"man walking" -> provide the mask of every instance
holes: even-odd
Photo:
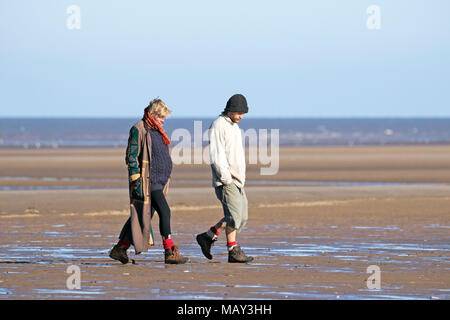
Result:
[[[202,251],[206,258],[212,259],[211,248],[221,232],[225,230],[227,239],[228,257],[228,262],[233,263],[244,263],[252,261],[253,257],[247,256],[236,242],[236,234],[241,231],[247,222],[248,218],[248,203],[244,189],[246,164],[241,132],[238,123],[248,111],[246,98],[240,94],[235,94],[228,101],[225,109],[222,113],[212,124],[209,131],[210,149],[210,156],[212,172],[212,180],[217,198],[221,201],[224,213],[224,217],[217,224],[213,226],[206,232],[197,235],[196,239]]]

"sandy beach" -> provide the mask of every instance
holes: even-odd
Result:
[[[265,176],[260,174],[261,165],[249,165],[246,190],[249,202],[249,223],[237,238],[245,252],[256,257],[250,264],[227,264],[225,235],[221,235],[213,249],[214,259],[210,261],[203,257],[195,240],[195,235],[206,230],[222,216],[221,207],[210,184],[211,175],[208,164],[174,166],[168,201],[172,210],[172,227],[174,240],[191,262],[184,265],[165,265],[161,240],[156,236],[156,245],[148,252],[136,256],[131,249],[128,256],[136,262],[123,265],[108,258],[108,250],[115,244],[119,232],[128,215],[127,175],[123,149],[70,149],[0,150],[0,299],[450,299],[450,146],[386,146],[382,147],[326,147],[280,148],[279,174]],[[74,265],[81,269],[81,289],[69,289],[66,284],[68,277],[67,268]],[[380,269],[381,289],[369,289],[366,281],[371,275],[366,268],[376,265]],[[152,223],[155,235],[159,235],[158,220],[156,215]]]

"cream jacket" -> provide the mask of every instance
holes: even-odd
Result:
[[[213,187],[229,184],[233,182],[239,187],[244,187],[246,170],[245,154],[243,146],[242,135],[239,126],[235,123],[227,116],[221,115],[212,123],[209,129],[209,143],[210,160],[212,171],[212,181]]]

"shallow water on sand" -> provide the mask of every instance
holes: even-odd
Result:
[[[121,179],[79,178],[67,177],[28,177],[24,176],[18,177],[0,176],[0,181],[23,182],[23,185],[12,184],[0,186],[0,191],[19,190],[68,190],[109,188],[111,189],[124,188],[124,185],[114,185],[125,181]],[[266,185],[289,186],[364,186],[368,187],[377,186],[436,186],[443,185],[440,183],[382,182],[360,181],[294,181],[290,181],[286,180],[282,181],[274,180],[247,180],[246,185]],[[171,183],[183,183],[205,185],[209,185],[211,180],[199,180],[191,179],[187,180],[179,179],[174,179]],[[58,185],[49,185],[48,182],[59,183],[63,183]],[[33,185],[27,185],[26,183],[32,181],[36,183]],[[64,185],[64,183],[72,183],[69,185]],[[93,186],[88,184],[90,183],[95,183]],[[80,185],[74,184],[75,183],[80,183]],[[88,183],[87,185],[82,184]]]
[[[40,279],[30,279],[35,283],[31,288],[24,283],[6,287],[3,280],[0,284],[0,298],[20,298],[85,299],[89,298],[114,299],[225,299],[242,298],[237,292],[244,290],[247,298],[256,299],[428,299],[432,296],[438,299],[450,298],[449,288],[430,288],[434,294],[416,293],[404,290],[403,286],[384,286],[378,290],[369,290],[363,286],[354,293],[341,293],[337,285],[322,283],[313,281],[281,286],[263,283],[259,284],[245,283],[233,284],[228,282],[192,280],[217,271],[210,267],[216,265],[221,271],[227,264],[227,257],[221,248],[212,247],[215,260],[205,260],[196,244],[188,243],[183,246],[183,253],[190,258],[190,262],[181,266],[164,266],[161,248],[150,249],[147,253],[139,256],[129,255],[136,262],[123,265],[110,259],[106,248],[52,244],[53,240],[63,240],[73,235],[69,232],[59,231],[40,232],[43,239],[26,245],[21,242],[11,245],[0,245],[0,274],[11,276],[27,276],[36,272],[43,278],[47,274],[54,277],[56,270],[61,278],[57,283]],[[444,270],[450,270],[450,246],[448,242],[433,241],[429,243],[421,243],[417,241],[386,242],[381,240],[357,242],[353,239],[335,241],[327,237],[315,237],[299,236],[294,242],[280,241],[272,241],[269,247],[249,245],[244,248],[246,253],[256,258],[253,263],[232,266],[239,271],[248,272],[274,268],[280,273],[291,272],[298,270],[314,270],[319,274],[361,275],[366,270],[361,270],[361,265],[395,265],[396,269],[406,266],[408,271],[437,263]],[[175,272],[190,275],[189,281],[173,281],[150,287],[141,286],[134,283],[125,285],[115,277],[131,277],[134,273],[133,268],[142,268],[148,272]],[[84,273],[106,274],[115,273],[114,277],[82,281],[80,289],[67,289],[64,279],[68,277],[61,272],[71,265],[78,265]],[[316,265],[305,264],[302,259],[308,257],[321,257],[350,264],[329,264],[322,262]],[[375,229],[401,232],[398,227],[386,226]],[[420,257],[420,253],[441,252],[438,256]],[[90,238],[96,232],[84,232],[84,238]],[[53,225],[58,230],[63,229],[65,225]],[[20,226],[16,226],[16,230],[21,230]],[[192,281],[197,283],[192,287]]]

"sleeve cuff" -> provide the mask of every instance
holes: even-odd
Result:
[[[233,180],[231,177],[228,181],[228,179],[226,180],[222,180],[222,183],[226,185],[228,185],[232,183],[233,181]]]
[[[140,179],[140,174],[134,174],[130,176],[130,181],[134,181],[138,179],[139,177]]]

